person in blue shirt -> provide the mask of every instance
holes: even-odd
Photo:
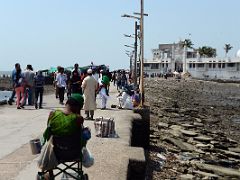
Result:
[[[12,75],[11,76],[13,88],[11,97],[9,98],[8,103],[10,105],[12,105],[12,102],[14,102],[14,98],[16,94],[15,88],[14,85],[14,79],[16,79],[16,73],[17,69],[20,69],[20,64],[18,63],[15,64],[15,68],[12,72]]]

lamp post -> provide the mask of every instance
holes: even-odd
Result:
[[[141,97],[141,101],[140,105],[143,106],[144,104],[144,16],[148,16],[148,14],[144,14],[144,0],[140,0],[141,9],[140,13],[133,13],[136,15],[140,15],[140,17],[132,16],[133,15],[129,15],[125,14],[121,16],[123,17],[132,18],[136,19],[140,21],[140,56],[141,54],[140,59],[141,64],[140,69],[140,87]],[[136,36],[138,35],[136,34],[135,34]]]
[[[141,51],[141,65],[140,84],[141,100],[141,101],[140,105],[143,106],[144,104],[145,97],[144,96],[144,0],[141,0],[141,7],[140,18],[141,16],[140,21],[140,35],[141,43],[140,41],[141,47],[140,46]]]

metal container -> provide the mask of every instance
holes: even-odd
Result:
[[[41,144],[40,139],[32,139],[34,140],[30,140],[30,142],[29,142],[31,150],[33,155],[39,154],[41,151]]]

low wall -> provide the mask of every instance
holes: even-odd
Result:
[[[8,90],[12,88],[11,78],[10,77],[6,77],[4,78],[0,78],[0,90]]]

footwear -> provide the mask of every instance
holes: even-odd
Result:
[[[92,117],[91,115],[90,120],[94,120],[93,115]]]
[[[101,108],[101,110],[105,110],[107,108],[105,107],[103,108]]]
[[[36,103],[35,105],[35,109],[38,109],[38,105]]]
[[[12,101],[10,100],[8,100],[8,104],[11,105],[12,105]]]
[[[83,119],[90,120],[92,119],[88,116],[87,116]]]
[[[17,107],[17,109],[21,109],[21,107]]]
[[[39,109],[43,109],[43,107],[41,106],[39,106]]]
[[[22,105],[20,105],[20,108],[22,109],[26,108]]]

